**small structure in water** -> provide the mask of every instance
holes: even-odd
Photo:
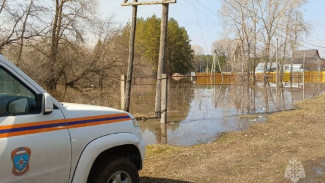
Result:
[[[172,78],[177,81],[182,80],[180,79],[186,78],[186,76],[178,73],[176,73],[172,75]]]

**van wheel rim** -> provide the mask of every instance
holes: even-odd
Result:
[[[118,171],[112,175],[108,180],[107,183],[132,183],[131,178],[131,177],[127,172],[123,171]]]

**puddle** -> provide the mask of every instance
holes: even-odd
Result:
[[[302,162],[304,168],[305,174],[305,178],[299,181],[299,182],[303,183],[318,182],[324,182],[325,176],[325,158],[318,158],[318,159]]]

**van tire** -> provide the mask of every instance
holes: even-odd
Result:
[[[138,183],[139,181],[139,176],[138,171],[136,167],[133,162],[128,159],[124,157],[112,157],[110,161],[108,161],[107,165],[101,170],[97,170],[99,171],[96,177],[94,182],[97,183],[110,183],[114,181],[112,180],[120,180],[121,182],[132,183]]]

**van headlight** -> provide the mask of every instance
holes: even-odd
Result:
[[[140,126],[138,120],[137,122],[136,118],[134,118],[132,119],[133,123],[133,124],[135,127],[139,127]]]

